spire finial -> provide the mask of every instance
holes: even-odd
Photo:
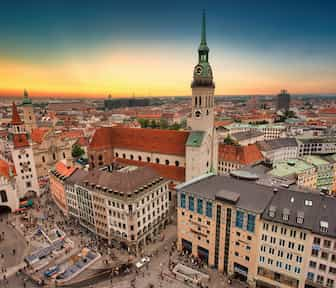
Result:
[[[205,9],[203,9],[202,18],[202,22],[201,37],[201,45],[206,45],[206,16]]]
[[[25,88],[24,91],[23,95],[24,93],[24,98],[28,98],[29,96],[28,92]]]

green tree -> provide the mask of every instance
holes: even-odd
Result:
[[[72,155],[74,158],[78,158],[82,156],[85,152],[81,147],[80,145],[76,144],[74,144],[72,148]]]
[[[177,123],[172,123],[174,124],[170,126],[169,129],[172,130],[180,130],[181,129],[181,125]]]

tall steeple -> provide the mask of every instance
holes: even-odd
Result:
[[[209,49],[207,45],[206,38],[206,19],[205,10],[203,10],[202,18],[201,35],[201,40],[198,51],[199,55],[199,63],[202,62],[208,62],[208,55]]]
[[[14,125],[22,125],[23,123],[19,115],[16,104],[15,103],[14,101],[12,104],[12,119],[11,124]]]
[[[212,71],[211,67],[209,63],[209,49],[207,45],[206,36],[206,18],[205,11],[204,9],[202,14],[201,35],[201,39],[200,44],[198,50],[198,64],[194,67],[193,81],[191,86],[192,88],[197,87],[205,87],[203,86],[210,87],[214,87]]]

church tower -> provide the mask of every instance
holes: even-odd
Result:
[[[24,97],[22,102],[23,116],[26,130],[30,135],[32,130],[32,129],[36,128],[36,119],[33,108],[32,101],[29,97],[27,90],[24,90]]]
[[[191,130],[191,132],[187,142],[186,153],[186,181],[206,173],[217,171],[217,159],[218,149],[216,133],[214,126],[214,94],[215,86],[211,67],[209,63],[209,50],[206,39],[206,24],[205,13],[203,10],[201,32],[201,41],[198,50],[198,64],[194,67],[193,80],[191,85],[192,91],[191,116],[188,120],[188,125]]]
[[[207,45],[206,38],[206,27],[205,12],[203,12],[201,34],[201,41],[198,50],[198,64],[194,68],[193,76],[193,80],[191,85],[192,91],[192,112],[190,122],[189,124],[192,130],[212,130],[214,125],[214,93],[215,85],[213,81],[213,76],[211,67],[209,63],[209,49]]]

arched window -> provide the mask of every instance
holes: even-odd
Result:
[[[66,156],[66,155],[64,151],[63,153],[63,157],[65,160]]]
[[[126,157],[126,154],[124,153],[123,152],[122,156],[125,160]]]
[[[179,161],[175,161],[175,166],[178,167],[179,167]]]
[[[119,154],[117,153],[115,153],[115,157],[118,158],[119,156]]]
[[[200,108],[202,104],[202,98],[203,97],[199,96],[199,104]]]
[[[56,156],[54,152],[52,158],[53,156],[53,160],[56,160]]]
[[[133,154],[131,154],[130,157],[131,160],[135,159],[134,158]]]
[[[195,107],[197,107],[197,95],[195,98]]]
[[[42,162],[45,163],[45,156],[42,156]]]
[[[147,157],[147,162],[150,162],[151,161],[150,157]]]
[[[160,163],[160,159],[158,158],[156,158],[156,163],[159,164]]]
[[[169,160],[166,160],[165,163],[167,165],[169,165]]]
[[[142,161],[142,158],[139,154],[138,159],[140,161]]]
[[[103,158],[104,157],[100,154],[98,157],[98,159],[100,162]]]

